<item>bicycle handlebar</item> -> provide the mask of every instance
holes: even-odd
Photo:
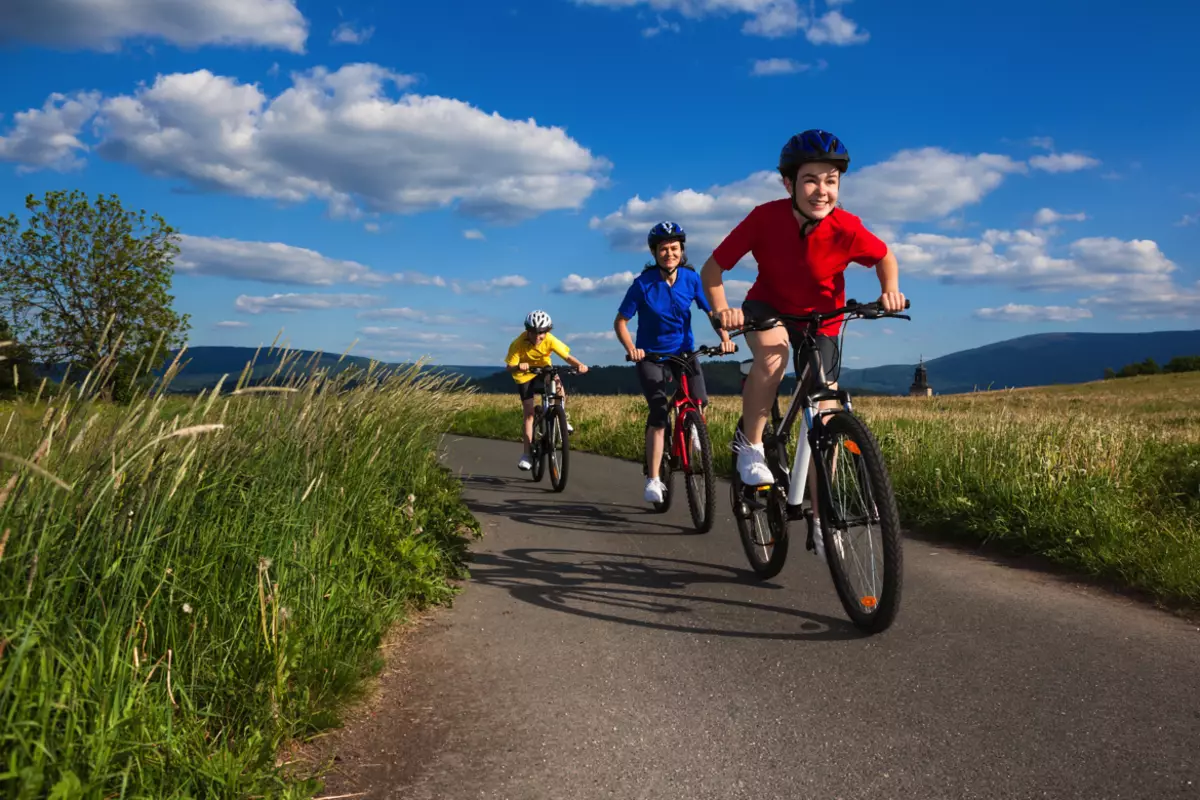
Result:
[[[578,373],[578,369],[570,365],[553,365],[549,366],[531,366],[528,371],[528,374],[539,375],[570,374],[574,374]]]
[[[828,312],[814,312],[804,315],[795,315],[779,314],[759,320],[744,322],[743,327],[729,330],[730,337],[750,332],[764,331],[785,322],[799,323],[815,327],[826,321],[841,316],[867,319],[894,318],[911,320],[911,316],[884,310],[878,301],[867,303],[859,303],[851,298],[844,307]],[[911,301],[906,297],[905,310],[911,306]]]
[[[644,360],[648,360],[656,363],[666,360],[672,360],[680,363],[686,365],[686,360],[681,356],[673,354],[660,354],[648,352],[644,355]],[[721,351],[719,347],[715,347],[704,345],[695,350],[692,354],[694,355],[723,356],[728,354]],[[634,361],[627,353],[624,358],[628,362]],[[738,351],[737,345],[735,344],[733,353]]]

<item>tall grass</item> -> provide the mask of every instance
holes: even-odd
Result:
[[[342,703],[355,697],[364,677],[378,668],[378,645],[387,628],[409,609],[450,600],[475,523],[459,502],[457,482],[435,462],[436,440],[464,399],[437,379],[366,371],[300,378],[295,353],[288,353],[269,387],[236,386],[183,401],[163,395],[179,361],[156,386],[120,407],[96,401],[95,392],[111,362],[53,398],[0,405],[0,791],[10,798],[182,798],[309,797],[319,788],[315,780],[288,783],[276,761],[281,744],[333,724]]]
[[[880,439],[905,524],[950,538],[997,542],[1010,551],[1038,554],[1087,575],[1114,580],[1168,601],[1200,606],[1200,374],[1125,379],[1084,385],[923,398],[862,398],[854,404]],[[572,395],[568,403],[575,429],[571,447],[640,461],[646,405],[641,397],[595,397]],[[519,409],[510,395],[477,395],[452,423],[456,432],[518,441]],[[708,415],[717,471],[728,477],[733,466],[729,443],[740,412],[740,397],[716,397]],[[641,486],[628,486],[630,496],[641,496]]]

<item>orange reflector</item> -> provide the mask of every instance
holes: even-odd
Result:
[[[867,608],[874,608],[877,603],[877,598],[873,596],[863,596],[861,600],[862,605]]]
[[[858,445],[854,441],[850,440],[846,440],[844,443],[845,448],[852,453],[856,455],[861,455],[861,451]]]

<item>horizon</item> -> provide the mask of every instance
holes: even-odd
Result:
[[[60,188],[119,195],[125,207],[161,214],[182,236],[173,289],[176,309],[192,316],[191,346],[267,346],[279,330],[295,349],[353,353],[385,361],[477,366],[499,363],[528,310],[545,308],[574,355],[594,366],[625,364],[611,324],[624,291],[649,258],[644,235],[654,223],[670,218],[688,230],[689,258],[698,270],[715,245],[756,204],[785,196],[773,167],[783,141],[801,129],[820,126],[844,138],[853,159],[839,198],[895,251],[912,319],[851,324],[845,340],[847,368],[899,366],[1037,333],[1129,333],[1188,329],[1200,319],[1200,159],[1193,146],[1200,110],[1180,107],[1172,85],[1200,77],[1200,66],[1186,57],[1200,7],[1171,8],[1175,25],[1163,26],[1155,14],[1120,15],[1062,0],[1017,0],[1004,6],[895,8],[878,0],[534,0],[407,8],[294,0],[255,0],[143,9],[128,0],[45,0],[20,4],[0,21],[0,63],[22,79],[6,83],[0,103],[0,182],[15,210],[23,196]],[[850,265],[845,296],[865,301],[879,296],[874,271]],[[749,255],[724,277],[731,300],[739,302],[756,273]],[[698,344],[717,340],[696,308],[692,323]],[[1127,62],[1108,55],[1134,46],[1140,57]],[[810,96],[823,109],[801,113]]]

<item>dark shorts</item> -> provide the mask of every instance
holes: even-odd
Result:
[[[540,387],[542,382],[539,378],[535,377],[534,379],[524,383],[516,384],[517,391],[522,401],[534,399]]]
[[[669,415],[670,403],[679,387],[679,376],[683,368],[678,363],[671,361],[660,363],[644,360],[636,363],[637,375],[649,407],[647,426],[653,428],[665,428]],[[689,393],[699,404],[706,404],[708,399],[702,371],[698,361],[692,357],[693,369],[688,372]]]
[[[837,337],[819,334],[815,338],[819,355],[827,380],[836,381],[840,371],[840,360],[841,356]],[[755,300],[745,300],[742,305],[742,310],[745,317],[751,320],[760,320],[775,316],[780,313],[767,302]],[[786,323],[793,346],[793,368],[799,376],[803,371],[804,365],[797,363],[795,345],[799,338],[799,333],[795,326]]]

